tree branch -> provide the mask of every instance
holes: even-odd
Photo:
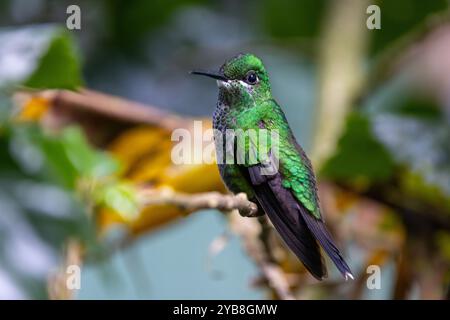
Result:
[[[364,26],[365,10],[368,5],[368,0],[358,1],[345,0],[343,1],[332,1],[329,8],[321,43],[319,59],[319,83],[315,121],[315,127],[313,149],[311,155],[311,159],[315,168],[320,168],[327,159],[333,154],[344,127],[346,117],[352,106],[351,102],[358,93],[364,76],[363,69],[363,61],[365,50],[367,46],[367,30]]]
[[[278,298],[285,300],[293,300],[295,298],[290,288],[289,281],[287,276],[280,266],[273,262],[271,258],[271,254],[269,250],[270,246],[266,242],[267,238],[261,236],[262,233],[266,232],[264,226],[264,221],[261,223],[257,220],[265,220],[265,216],[258,219],[247,219],[244,223],[239,215],[231,213],[230,218],[230,226],[234,233],[238,235],[241,238],[244,248],[249,256],[255,263],[263,276],[267,281],[268,286],[270,287]]]
[[[21,91],[21,94],[29,95],[33,97],[41,97],[47,100],[51,108],[50,112],[54,112],[59,115],[67,111],[79,113],[87,113],[91,116],[97,115],[117,121],[136,125],[141,124],[145,124],[155,126],[169,130],[188,126],[191,120],[187,117],[183,117],[164,111],[157,107],[129,100],[87,89],[80,89],[79,91],[59,90],[47,90],[35,92],[29,91]]]
[[[218,192],[212,192],[193,194],[179,193],[167,188],[162,188],[160,189],[144,189],[139,192],[139,201],[142,206],[157,205],[164,204],[173,205],[191,211],[196,211],[204,209],[216,209],[225,212],[233,210],[238,210],[242,216],[254,216],[257,212],[257,205],[249,201],[245,193],[241,193],[237,195],[225,195]]]
[[[247,219],[244,223],[238,215],[234,214],[237,210],[241,216],[255,216],[258,210],[256,204],[248,200],[245,193],[241,193],[237,195],[226,195],[215,192],[211,192],[195,194],[189,194],[179,193],[167,188],[158,190],[152,189],[145,189],[141,190],[139,196],[140,202],[143,206],[150,205],[171,204],[190,211],[196,211],[204,209],[216,209],[226,213],[231,211],[230,218],[231,229],[242,239],[243,245],[248,254],[253,260],[268,283],[269,287],[274,290],[277,296],[282,299],[295,299],[290,290],[288,279],[282,269],[277,265],[271,261],[271,255],[269,251],[269,245],[263,240],[268,238],[259,236],[264,232],[268,232],[263,227],[265,222],[259,223],[257,219]]]

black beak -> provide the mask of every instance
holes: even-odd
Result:
[[[228,81],[228,79],[222,74],[217,73],[213,72],[197,71],[191,71],[190,74],[199,75],[207,76],[208,77],[218,80],[224,81]]]

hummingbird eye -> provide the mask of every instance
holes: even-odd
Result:
[[[259,79],[255,71],[249,71],[246,76],[245,79],[246,82],[252,85],[257,83]]]

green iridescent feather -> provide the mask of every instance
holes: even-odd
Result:
[[[254,102],[252,108],[245,108],[235,107],[236,110],[242,109],[234,115],[236,120],[235,124],[230,124],[230,126],[244,131],[251,130],[255,130],[258,134],[261,129],[259,124],[263,123],[266,130],[270,131],[274,130],[278,133],[279,137],[278,141],[271,141],[269,136],[268,146],[274,150],[278,150],[279,170],[282,175],[282,182],[284,187],[291,190],[295,196],[316,218],[320,219],[321,217],[318,201],[316,194],[315,178],[311,170],[311,164],[302,151],[300,153],[299,146],[295,143],[295,139],[285,117],[283,112],[279,106],[272,98],[266,101]],[[260,152],[266,148],[260,148],[260,140],[250,143],[245,143],[245,153],[250,154],[250,145],[253,145],[253,150],[259,151],[257,156],[262,163],[268,154]],[[278,146],[273,143],[278,142]]]

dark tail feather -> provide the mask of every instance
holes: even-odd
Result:
[[[319,246],[313,235],[308,229],[305,222],[301,219],[297,225],[287,219],[275,198],[270,196],[270,189],[262,192],[257,191],[257,195],[258,202],[269,217],[273,224],[284,241],[300,260],[308,271],[317,279],[320,280],[327,277],[327,270],[321,254]],[[262,186],[255,189],[264,189]]]
[[[269,217],[276,229],[288,246],[300,260],[306,268],[316,279],[321,280],[327,276],[326,268],[316,241],[306,225],[302,220],[295,228],[292,224],[284,219],[283,215],[277,212],[277,208],[275,208],[264,198],[258,198],[260,203]]]
[[[350,279],[348,278],[355,279],[349,267],[343,258],[339,250],[336,246],[330,234],[322,221],[318,220],[309,213],[303,211],[305,210],[300,209],[301,214],[309,229],[312,232],[319,243],[329,256],[346,280]]]

